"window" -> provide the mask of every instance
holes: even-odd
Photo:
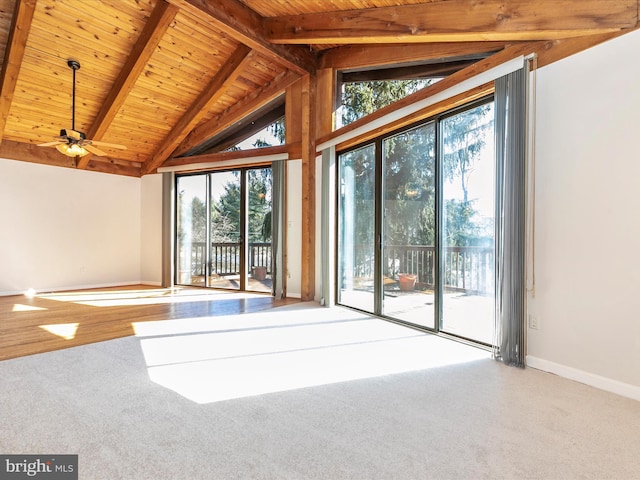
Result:
[[[338,73],[338,91],[340,99],[336,118],[337,128],[347,125],[386,106],[418,91],[475,62],[479,59],[488,56],[484,54],[476,54],[442,60],[434,60],[421,64],[409,64],[388,66],[367,70],[342,71]]]
[[[432,330],[444,332],[488,344],[493,335],[494,277],[493,270],[495,173],[493,139],[493,102],[488,99],[408,128],[383,136],[368,144],[338,154],[338,264],[337,301],[341,304]]]
[[[345,126],[355,121],[411,94],[435,82],[430,80],[390,80],[368,81],[341,83],[341,104],[336,113],[337,128]]]
[[[229,151],[234,151],[283,145],[285,144],[285,118],[282,117],[228,149]]]
[[[285,110],[284,95],[271,103],[257,110],[211,137],[202,143],[190,149],[183,156],[201,155],[226,151],[244,150],[272,146],[283,145],[285,141]]]

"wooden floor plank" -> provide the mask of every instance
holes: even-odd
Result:
[[[182,287],[170,289],[144,286],[129,286],[125,287],[44,294],[29,296],[24,295],[0,297],[0,360],[35,354],[134,335],[134,324],[139,322],[198,318],[256,312],[300,301],[296,299],[275,300],[272,296],[247,292],[245,296],[238,292]]]

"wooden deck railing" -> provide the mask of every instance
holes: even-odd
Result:
[[[445,247],[444,252],[444,261],[443,284],[446,291],[460,291],[478,294],[490,294],[493,290],[494,272],[494,263],[493,249],[485,247],[464,246],[460,247]],[[387,279],[396,280],[399,273],[417,274],[416,288],[431,289],[435,288],[435,248],[431,246],[388,245],[384,247],[383,274]],[[240,269],[240,244],[235,242],[211,244],[210,274],[227,275],[239,274]],[[248,258],[250,267],[263,266],[267,267],[267,273],[271,274],[271,242],[254,242],[249,244]],[[353,276],[363,278],[373,278],[373,261],[361,252],[370,251],[370,247],[360,249],[356,247]],[[192,275],[197,276],[205,275],[206,255],[204,242],[193,242],[192,247]]]
[[[445,247],[444,252],[444,261],[443,284],[446,291],[462,291],[470,293],[487,294],[493,292],[494,272],[494,260],[493,249],[486,247],[464,246],[460,247]],[[435,288],[435,246],[426,246],[386,245],[383,250],[383,274],[387,279],[396,280],[399,273],[417,274],[416,288],[431,289]],[[360,256],[360,261],[356,260],[354,276],[363,277],[373,277],[373,262]],[[370,252],[370,246],[365,250]]]
[[[236,242],[226,242],[224,243],[212,243],[210,257],[210,274],[227,275],[239,274],[240,270],[240,243]],[[271,273],[271,242],[253,242],[248,244],[248,249],[249,267],[263,266],[267,267],[267,274]],[[206,253],[205,249],[206,245],[204,242],[193,242],[191,254],[192,256],[191,273],[195,276],[201,276],[206,274]]]
[[[444,254],[445,258],[444,285],[445,289],[454,290],[459,290],[471,293],[484,294],[492,293],[494,289],[494,253],[493,248],[481,247],[447,247]]]

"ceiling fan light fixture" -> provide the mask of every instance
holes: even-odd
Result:
[[[86,155],[89,153],[86,149],[81,146],[77,144],[70,144],[64,143],[66,144],[62,144],[56,145],[56,149],[61,153],[67,156],[72,157],[76,157],[80,156],[81,157]]]
[[[55,146],[58,151],[67,157],[77,158],[92,154],[100,156],[104,156],[107,154],[98,148],[101,145],[109,148],[122,149],[126,149],[126,146],[115,144],[92,140],[87,139],[84,133],[75,129],[75,111],[76,89],[76,71],[80,69],[80,65],[78,61],[74,60],[68,60],[67,64],[73,73],[72,80],[72,98],[71,121],[71,129],[61,129],[59,137],[54,137],[55,141],[38,144],[38,146],[47,147],[51,147]]]

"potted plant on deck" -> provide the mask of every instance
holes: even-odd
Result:
[[[265,266],[254,266],[252,270],[253,270],[252,274],[254,279],[259,280],[265,280],[267,275],[267,267]]]
[[[417,274],[399,273],[398,276],[398,283],[400,291],[410,291],[414,290],[417,279]]]

